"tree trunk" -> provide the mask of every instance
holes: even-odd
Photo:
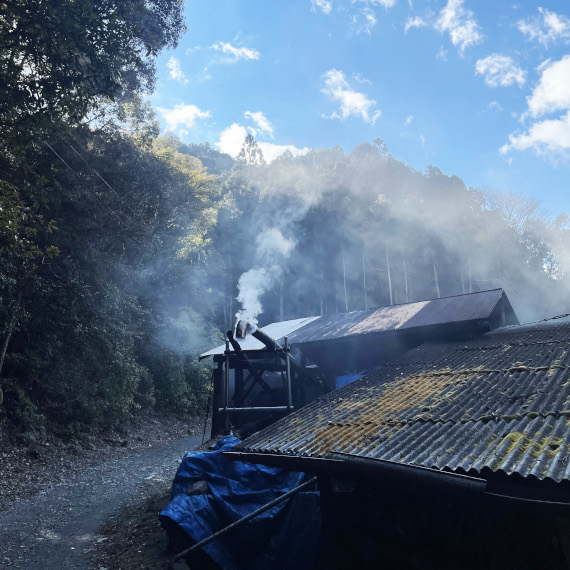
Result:
[[[369,308],[368,307],[367,300],[366,279],[365,258],[365,250],[363,247],[362,258],[363,282],[363,286],[364,298],[365,309]]]
[[[411,270],[408,280],[407,284],[410,303],[415,298],[414,295],[413,285],[414,265],[414,257],[412,253],[411,260],[411,265],[410,263],[409,267]],[[407,269],[408,271],[408,267],[407,265]]]
[[[346,269],[345,264],[344,247],[342,244],[341,247],[342,260],[343,272],[343,281],[344,289],[345,305],[345,309],[347,313],[349,311],[348,306],[347,288],[346,279]]]
[[[10,321],[8,325],[8,329],[1,349],[0,356],[0,378],[1,378],[3,366],[5,359],[10,340],[16,325],[18,314],[20,310],[21,301],[22,295],[22,289],[18,293],[17,298],[16,305],[12,314]]]
[[[438,277],[437,270],[436,268],[434,259],[432,257],[432,262],[434,274],[436,290],[437,297],[439,300],[440,296],[440,290]]]
[[[404,274],[405,288],[405,296],[406,302],[410,302],[409,292],[408,287],[408,281],[406,263],[404,254],[402,254],[403,270]]]
[[[388,280],[390,304],[391,305],[393,305],[393,297],[392,284],[390,267],[388,250],[387,245],[385,249],[386,257],[387,272]]]
[[[225,330],[229,330],[230,326],[229,323],[229,319],[228,308],[226,305],[225,301],[222,300],[222,307]]]

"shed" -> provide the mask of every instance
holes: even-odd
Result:
[[[269,343],[249,334],[244,338],[232,337],[232,345],[222,345],[202,354],[200,358],[213,357],[217,367],[214,371],[214,414],[212,424],[212,435],[227,432],[232,426],[238,430],[245,425],[257,428],[261,425],[271,423],[283,415],[308,403],[323,394],[375,370],[428,340],[439,339],[472,339],[501,326],[519,323],[505,292],[501,288],[486,291],[384,307],[316,317],[309,317],[270,324],[260,329]],[[286,345],[296,363],[291,372],[285,361],[288,357],[279,347]]]
[[[360,529],[368,538],[364,545],[371,556],[362,553],[363,543],[351,553],[363,564],[396,557],[395,545],[409,549],[402,560],[425,567],[529,567],[568,567],[570,560],[570,319],[566,318],[500,328],[470,340],[426,342],[352,384],[325,395],[245,440],[228,458],[316,473],[322,478],[323,509],[330,511],[325,518],[338,523],[326,532],[329,554],[349,521],[373,520],[384,527]],[[360,491],[342,506],[341,493],[335,494],[331,478],[353,482]],[[322,553],[322,567],[332,562]]]

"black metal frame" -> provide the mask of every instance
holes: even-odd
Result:
[[[266,350],[244,351],[235,339],[230,330],[227,336],[225,354],[215,356],[214,361],[217,365],[213,372],[214,390],[213,404],[212,437],[230,432],[233,427],[240,427],[242,420],[235,418],[236,414],[242,417],[249,413],[257,414],[262,419],[277,413],[277,418],[292,412],[297,407],[307,403],[307,385],[320,385],[320,379],[316,379],[313,370],[305,367],[292,356],[287,337],[284,338],[283,346],[272,339],[260,338],[266,345]],[[277,393],[263,378],[263,371],[281,372],[286,399],[278,401]],[[271,405],[250,406],[245,404],[256,386],[260,386],[270,398]],[[234,369],[235,385],[232,402],[230,386],[231,382],[230,371]],[[317,390],[321,393],[321,386]]]

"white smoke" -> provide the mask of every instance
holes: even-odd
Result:
[[[238,283],[239,292],[237,299],[242,308],[236,313],[237,320],[244,319],[257,326],[257,318],[262,312],[261,296],[266,292],[271,289],[281,276],[283,271],[282,262],[289,257],[295,246],[295,242],[285,237],[278,228],[270,228],[259,233],[256,240],[256,255],[257,265],[240,276]]]
[[[280,230],[276,228],[270,228],[260,233],[257,238],[257,255],[262,263],[267,263],[271,264],[276,262],[276,257],[288,258],[295,244],[292,240],[285,238]]]

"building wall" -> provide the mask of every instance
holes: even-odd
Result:
[[[351,490],[335,491],[327,504],[323,504],[323,520],[328,521],[323,530],[317,564],[317,568],[357,568],[466,569],[564,569],[570,566],[570,516],[550,511],[518,507],[476,496],[449,494],[434,494],[396,493],[369,485],[357,485]]]

